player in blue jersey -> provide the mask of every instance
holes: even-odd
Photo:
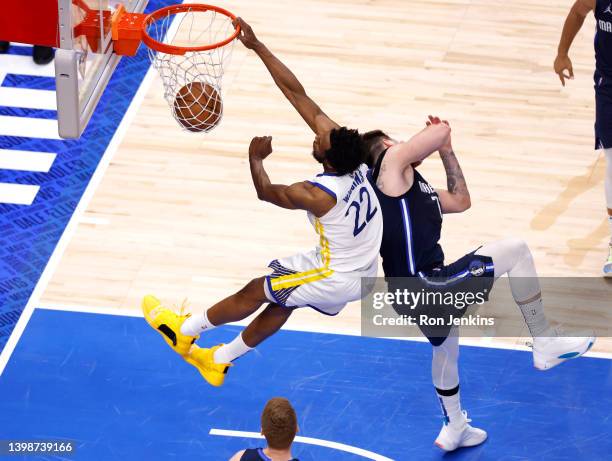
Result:
[[[593,11],[596,19],[595,50],[595,65],[594,82],[596,101],[595,139],[595,149],[604,149],[607,166],[605,180],[605,190],[610,231],[611,236],[608,248],[608,258],[603,268],[603,276],[612,278],[612,0],[576,0],[566,19],[558,47],[558,53],[554,63],[554,68],[564,87],[566,79],[574,79],[573,66],[568,54],[571,45],[589,12]]]
[[[459,287],[469,286],[473,290],[490,287],[496,277],[506,274],[513,278],[512,290],[534,339],[534,365],[541,369],[550,369],[568,358],[582,355],[594,341],[593,337],[571,338],[559,337],[556,329],[550,327],[543,312],[540,288],[531,254],[525,242],[517,239],[510,239],[486,245],[449,265],[444,265],[444,254],[438,242],[440,235],[443,213],[455,213],[465,211],[470,205],[470,198],[465,181],[450,142],[450,127],[436,118],[431,117],[425,128],[406,142],[396,142],[381,131],[370,132],[364,138],[368,152],[368,160],[374,171],[368,175],[383,212],[383,233],[381,250],[385,275],[392,277],[419,277],[436,284],[436,280],[460,281]],[[445,415],[445,424],[435,442],[445,450],[450,451],[462,446],[474,446],[487,439],[484,431],[471,427],[459,401],[458,356],[458,338],[455,331],[448,331],[442,336],[429,335],[425,332],[434,346],[432,369],[433,380]],[[266,61],[270,57],[263,51],[258,51],[260,56],[277,84],[316,134],[316,128],[302,113],[300,102],[295,96],[297,90],[305,98],[305,90],[293,75],[291,80],[292,89],[288,88],[285,76],[289,72],[285,66],[269,65]],[[435,151],[440,152],[448,177],[447,190],[436,190],[415,170],[416,166]],[[239,18],[243,34],[240,38],[247,48],[265,50],[247,24]]]
[[[363,135],[370,153],[369,165],[373,168],[368,178],[375,187],[383,213],[383,239],[381,247],[385,276],[389,278],[390,292],[408,282],[427,291],[474,293],[489,293],[495,279],[505,274],[509,277],[512,294],[524,317],[533,339],[533,359],[535,368],[547,370],[570,358],[580,357],[593,345],[594,337],[563,337],[557,329],[550,326],[544,313],[540,285],[532,256],[525,242],[514,238],[486,244],[450,264],[445,264],[443,251],[439,243],[444,214],[465,212],[472,204],[465,179],[451,143],[450,128],[447,122],[430,116],[426,124],[445,127],[445,138],[437,148],[447,175],[447,189],[434,189],[416,169],[420,162],[433,153],[431,147],[419,141],[420,133],[406,143],[398,143],[379,130]],[[459,392],[458,357],[459,353],[457,330],[451,327],[435,328],[419,325],[433,346],[432,377],[444,416],[444,425],[435,442],[444,451],[481,444],[487,438],[486,432],[468,425],[470,421],[461,407]],[[417,311],[432,317],[447,316],[436,306],[417,306]],[[396,311],[402,315],[410,315],[397,306]]]
[[[269,400],[264,408],[261,417],[261,434],[265,437],[267,444],[267,448],[259,448],[242,450],[236,453],[229,461],[299,461],[291,455],[291,447],[298,430],[297,418],[296,413],[288,400],[284,398],[277,397]]]

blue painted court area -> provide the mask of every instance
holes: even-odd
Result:
[[[52,138],[38,132],[34,124],[30,136],[5,134],[0,136],[0,149],[7,151],[21,151],[56,154],[56,158],[48,172],[38,172],[0,169],[0,183],[38,187],[38,191],[31,205],[0,203],[0,351],[3,349],[69,221],[100,162],[150,66],[146,47],[141,47],[136,56],[122,59],[103,94],[87,128],[79,140],[64,140]],[[54,78],[47,76],[17,74],[1,60],[5,58],[0,54],[0,87],[53,92],[55,85]],[[31,122],[46,121],[52,125],[55,135],[56,111],[26,108],[6,107],[0,97],[0,117],[9,116]],[[22,56],[26,60],[30,60],[31,48],[15,45],[9,49],[10,54]],[[150,0],[146,11],[150,12],[174,2],[170,0]],[[3,118],[3,133],[11,133],[10,122]]]
[[[489,432],[489,439],[483,446],[445,455],[432,445],[441,423],[429,372],[430,346],[424,343],[323,334],[282,331],[252,353],[239,360],[221,389],[209,387],[196,370],[177,357],[143,319],[36,309],[0,380],[0,426],[3,439],[74,439],[78,451],[68,459],[89,460],[169,460],[174,459],[225,460],[241,448],[262,445],[259,440],[208,435],[211,428],[242,431],[259,431],[259,414],[265,402],[274,395],[290,398],[298,412],[300,435],[343,443],[399,460],[610,460],[612,424],[610,420],[612,361],[600,359],[579,359],[544,373],[532,369],[530,355],[526,352],[463,347],[461,360],[463,397],[471,418]],[[294,453],[302,460],[357,460],[365,458],[328,448],[297,444]],[[239,328],[227,327],[207,333],[199,342],[208,345],[232,339]],[[40,456],[26,459],[59,459]]]

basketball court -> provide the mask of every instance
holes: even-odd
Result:
[[[430,373],[431,347],[422,339],[379,339],[360,336],[360,303],[351,303],[335,318],[305,309],[296,312],[281,331],[235,364],[223,388],[209,387],[192,367],[177,359],[143,320],[139,305],[144,294],[154,293],[170,306],[188,298],[190,310],[199,311],[242,287],[252,277],[266,274],[268,261],[312,247],[314,239],[303,212],[287,211],[257,200],[249,172],[248,143],[253,136],[273,135],[274,152],[266,162],[272,181],[289,183],[313,177],[320,170],[311,157],[312,134],[275,85],[261,61],[237,41],[223,74],[223,120],[209,133],[190,133],[177,124],[145,45],[132,58],[88,53],[84,74],[70,52],[64,58],[79,87],[74,100],[56,102],[56,66],[32,64],[29,44],[13,43],[8,54],[0,55],[0,343],[0,440],[73,440],[77,449],[72,455],[11,456],[15,459],[227,459],[240,448],[261,446],[259,415],[267,399],[280,394],[295,405],[300,429],[293,454],[301,460],[319,459],[604,460],[612,453],[610,407],[612,340],[601,336],[588,356],[543,373],[535,370],[524,338],[466,338],[461,353],[462,398],[470,417],[490,433],[484,445],[445,455],[432,444],[441,422]],[[333,119],[364,131],[380,128],[403,140],[420,130],[429,114],[444,116],[451,123],[455,148],[471,191],[472,207],[467,213],[445,217],[442,245],[451,261],[487,241],[518,235],[529,243],[541,277],[599,277],[608,237],[603,196],[605,159],[593,150],[592,16],[571,48],[576,78],[563,89],[551,67],[568,2],[557,1],[363,1],[217,1],[215,3],[248,20],[261,40],[296,73],[310,94]],[[205,333],[199,343],[207,345],[230,340],[249,320]],[[440,159],[434,154],[420,168],[433,184],[446,184]],[[169,0],[125,3],[129,11],[148,13],[175,3]],[[507,317],[522,318],[518,308]],[[599,321],[611,320],[605,311]]]

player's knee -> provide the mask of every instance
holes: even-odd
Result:
[[[454,346],[450,344],[451,343],[446,341],[438,346],[433,346],[433,353],[432,358],[434,363],[440,363],[440,364],[452,362],[456,362],[459,357],[459,348]]]
[[[256,302],[265,302],[267,299],[264,288],[265,277],[259,277],[253,279],[245,285],[242,289],[237,292],[237,295],[244,298],[249,301]]]
[[[531,258],[531,252],[527,243],[525,240],[517,237],[511,237],[504,240],[503,243],[511,252],[513,254],[517,256],[518,260],[522,260],[526,258]]]

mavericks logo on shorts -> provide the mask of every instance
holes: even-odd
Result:
[[[469,263],[468,269],[472,276],[479,277],[483,275],[485,271],[485,264],[481,261],[477,259],[476,259]]]

